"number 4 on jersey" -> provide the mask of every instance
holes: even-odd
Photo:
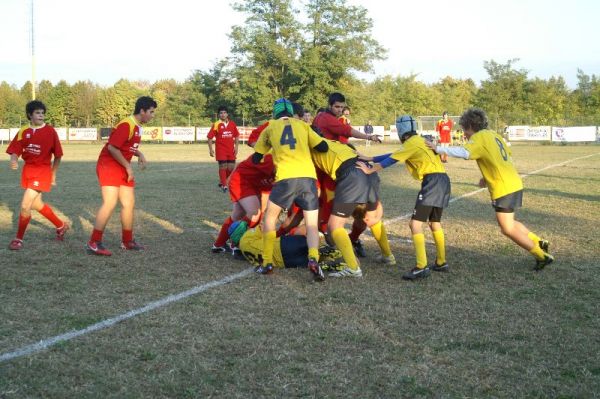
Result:
[[[280,144],[283,145],[289,145],[291,150],[295,149],[296,140],[293,135],[293,131],[290,125],[286,125],[284,129],[280,140]]]

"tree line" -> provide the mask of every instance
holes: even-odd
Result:
[[[528,77],[528,71],[517,67],[518,58],[500,62],[492,60],[482,62],[488,76],[477,85],[472,79],[456,79],[448,76],[431,85],[418,81],[418,75],[381,76],[369,81],[357,78],[357,72],[372,72],[373,61],[386,59],[386,50],[370,35],[373,23],[364,7],[350,5],[344,0],[307,0],[302,10],[289,0],[245,0],[232,5],[234,10],[247,16],[244,25],[233,27],[230,33],[231,46],[230,55],[218,61],[208,70],[196,70],[183,82],[170,79],[153,82],[120,80],[110,87],[103,87],[91,81],[81,81],[71,84],[63,80],[55,84],[45,79],[36,85],[37,98],[47,104],[47,122],[57,126],[85,127],[92,126],[111,126],[130,113],[137,97],[149,94],[159,103],[154,124],[164,126],[183,125],[206,126],[215,119],[218,106],[227,105],[232,118],[240,125],[255,125],[269,118],[273,100],[283,96],[298,102],[311,112],[326,106],[327,95],[335,90],[344,93],[352,110],[352,123],[363,124],[369,120],[376,125],[391,125],[398,114],[441,115],[443,110],[455,116],[472,105],[487,110],[492,128],[501,129],[506,125],[600,125],[600,77],[578,69],[576,89],[570,89],[561,75],[545,79]],[[0,127],[12,127],[25,123],[24,106],[30,100],[31,82],[20,87],[0,82]]]

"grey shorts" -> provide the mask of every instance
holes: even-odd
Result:
[[[308,178],[291,178],[279,181],[275,183],[269,196],[269,200],[284,209],[289,209],[294,202],[302,209],[307,211],[318,210],[318,199],[316,183],[316,179]]]
[[[518,191],[514,192],[498,198],[496,200],[492,200],[492,205],[496,212],[507,213],[514,213],[515,209],[521,207],[522,205],[523,189]]]
[[[379,178],[377,174],[366,175],[363,171],[357,168],[354,165],[336,180],[336,187],[332,214],[343,217],[347,217],[351,215],[356,205],[363,204],[374,205],[367,208],[370,210],[374,209],[379,198]]]
[[[451,189],[450,181],[446,173],[432,173],[424,176],[421,187],[421,189],[418,194],[415,207],[422,206],[444,208],[448,206],[450,197]]]

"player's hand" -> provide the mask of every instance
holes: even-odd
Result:
[[[52,186],[56,186],[56,172],[53,171],[52,173],[52,177],[51,184]]]
[[[382,141],[381,136],[375,135],[369,135],[370,139],[368,139],[377,143],[382,143]]]
[[[214,151],[211,149],[209,152],[210,157],[214,157]]]
[[[367,175],[372,173],[373,171],[373,169],[368,166],[365,162],[359,161],[357,162],[356,163],[356,168],[360,169]]]
[[[140,170],[145,170],[145,169],[147,165],[147,161],[142,153],[139,153],[138,158],[138,163]]]
[[[15,160],[11,159],[10,162],[10,169],[15,170],[19,169],[18,168],[18,160]]]
[[[478,184],[479,187],[483,188],[487,187],[487,185],[485,179],[481,178]]]
[[[126,171],[128,175],[127,182],[130,182],[134,180],[134,173],[132,167],[129,165],[126,169]]]

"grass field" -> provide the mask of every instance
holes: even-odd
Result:
[[[41,351],[0,363],[0,398],[49,397],[353,397],[598,397],[600,390],[600,274],[597,269],[600,254],[600,146],[514,146],[513,151],[518,170],[525,174],[551,166],[526,178],[524,208],[517,215],[529,228],[551,241],[551,251],[558,260],[542,272],[533,272],[533,258],[500,234],[486,191],[454,201],[443,216],[451,272],[417,282],[402,282],[401,273],[414,265],[413,251],[405,215],[411,212],[419,186],[400,165],[385,170],[382,176],[382,194],[391,246],[400,266],[375,265],[376,243],[368,234],[365,239],[369,256],[362,263],[364,277],[312,283],[306,270],[284,270],[267,277],[250,274],[180,301]],[[20,198],[19,174],[9,170],[7,156],[0,165],[0,355],[69,331],[81,329],[170,295],[246,270],[250,265],[209,251],[217,227],[230,211],[229,197],[218,190],[216,167],[203,145],[145,145],[141,148],[150,163],[146,171],[137,173],[136,237],[150,248],[142,253],[119,252],[120,228],[118,215],[113,215],[103,242],[116,253],[110,258],[89,257],[84,250],[100,199],[94,168],[100,145],[67,145],[56,188],[44,198],[74,226],[64,243],[54,241],[51,225],[36,214],[25,237],[25,249],[15,253],[6,248],[14,234]],[[453,159],[447,165],[454,197],[473,192],[480,175],[475,163]],[[389,152],[394,147],[377,145],[367,148],[370,154]],[[428,245],[430,259],[435,247]]]

